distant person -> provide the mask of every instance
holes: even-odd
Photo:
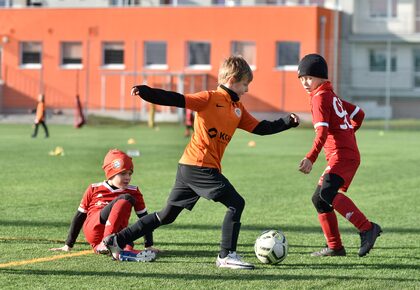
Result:
[[[240,56],[231,56],[225,60],[221,66],[218,79],[219,85],[216,90],[199,92],[194,94],[183,95],[178,93],[141,85],[132,88],[131,95],[137,95],[149,102],[160,105],[191,109],[196,112],[194,127],[194,133],[179,162],[175,183],[167,201],[166,207],[160,211],[145,216],[129,227],[117,233],[106,237],[104,243],[116,259],[127,243],[131,242],[161,226],[173,223],[183,209],[192,210],[200,197],[222,203],[227,209],[222,227],[221,248],[216,260],[216,267],[235,269],[254,269],[253,265],[242,260],[236,251],[241,224],[241,216],[246,202],[229,181],[221,172],[221,161],[225,150],[237,128],[259,135],[265,135],[274,134],[299,125],[299,119],[294,113],[274,121],[257,121],[245,108],[239,98],[248,91],[248,87],[253,78],[253,73],[247,62]]]
[[[327,242],[327,247],[311,254],[315,256],[346,256],[346,250],[342,244],[335,210],[354,225],[360,233],[361,243],[359,250],[359,256],[365,256],[373,247],[377,238],[382,231],[380,226],[368,220],[362,212],[345,193],[349,187],[352,180],[360,164],[360,156],[355,136],[355,132],[361,127],[364,117],[364,112],[358,107],[341,99],[334,93],[332,85],[328,80],[328,68],[325,59],[317,54],[308,54],[300,60],[298,67],[298,76],[304,89],[309,94],[312,114],[312,120],[316,134],[312,147],[300,163],[299,170],[309,175],[316,160],[323,147],[328,164],[319,180],[318,185],[312,197],[312,201],[317,211],[320,224]]]
[[[147,211],[143,197],[138,187],[129,184],[133,173],[133,164],[131,158],[123,152],[117,149],[113,149],[108,152],[104,159],[103,166],[107,180],[102,182],[91,184],[86,190],[71,224],[66,242],[63,247],[49,249],[53,251],[71,251],[82,228],[86,238],[96,254],[108,254],[109,252],[102,242],[103,238],[124,228],[128,225],[132,207],[139,218],[147,215]],[[140,261],[151,261],[155,259],[156,254],[159,250],[153,247],[153,234],[150,232],[145,235],[145,251],[135,251],[132,244],[128,244],[124,250],[130,253],[124,253],[129,257],[133,257],[132,252],[136,254],[133,260]]]
[[[186,137],[190,137],[193,131],[194,119],[194,111],[190,109],[185,109],[185,129],[184,136]]]
[[[46,124],[45,107],[45,102],[44,95],[40,94],[38,100],[38,102],[36,110],[36,116],[34,122],[34,131],[31,137],[33,138],[37,137],[39,124],[40,126],[41,124],[45,132],[45,138],[49,138],[49,132]]]

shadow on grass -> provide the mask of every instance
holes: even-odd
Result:
[[[239,276],[241,281],[269,281],[278,282],[279,275],[262,274],[261,271],[249,272],[236,272],[235,274],[229,271],[230,275],[212,274],[172,273],[141,273],[141,278],[150,278],[158,280],[165,280],[198,281],[202,280],[223,281],[231,280],[237,283]],[[66,270],[40,270],[18,269],[6,269],[0,269],[1,274],[23,275],[46,276],[55,275],[52,277],[67,276],[85,276],[98,277],[119,278],[122,276],[127,277],[138,278],[138,273],[132,273],[125,271],[105,271],[101,272],[95,271],[83,271],[85,272]],[[323,279],[342,280],[350,281],[371,280],[378,281],[378,280],[394,282],[418,282],[420,279],[412,278],[382,278],[367,276],[348,276],[323,275],[318,273],[313,275],[299,275],[281,274],[281,279],[286,280],[311,281]],[[344,268],[355,265],[339,265]],[[378,269],[382,269],[381,266],[387,266],[385,265],[378,265]],[[398,269],[398,265],[395,265],[394,269]]]
[[[306,226],[282,225],[280,226],[277,224],[259,225],[253,224],[243,224],[240,231],[250,231],[261,232],[268,229],[280,229],[286,232],[313,233],[320,233],[322,229],[318,226]],[[67,229],[69,226],[69,222],[41,221],[19,220],[0,220],[0,226],[32,227],[63,227]],[[192,224],[179,224],[177,222],[163,227],[175,230],[220,230],[222,225]],[[399,228],[383,226],[384,233],[412,234],[420,234],[420,228]],[[354,233],[358,231],[353,228],[344,228],[340,230],[343,233]]]

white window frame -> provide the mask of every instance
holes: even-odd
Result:
[[[380,20],[389,19],[396,19],[398,16],[398,0],[373,0],[369,0],[369,4],[368,2],[369,8],[369,18],[372,19]],[[373,13],[375,11],[372,11],[372,1],[386,1],[386,15],[377,15]],[[395,4],[395,11],[395,15],[393,15],[393,4]]]
[[[105,69],[114,69],[121,70],[125,69],[125,54],[124,56],[125,51],[124,49],[125,43],[122,41],[103,41],[102,44],[102,68]],[[123,59],[123,63],[115,63],[117,64],[109,63],[105,63],[105,51],[107,50],[107,46],[116,45],[122,44]]]
[[[252,70],[256,70],[257,50],[256,46],[256,42],[252,41],[239,41],[235,40],[231,42],[231,54],[234,55],[241,55],[247,62]],[[243,46],[249,45],[253,46],[253,51],[252,60],[247,57],[247,54],[243,52],[246,52],[244,51],[239,51],[238,48],[234,47],[237,45],[245,45]]]
[[[186,63],[187,61],[186,65],[188,69],[199,70],[211,70],[211,42],[207,41],[187,41],[187,51],[186,56],[187,54]],[[209,63],[207,64],[190,64],[190,45],[192,44],[207,44],[209,47],[209,53],[208,57],[209,59]]]
[[[42,42],[40,41],[23,41],[19,43],[19,50],[20,56],[19,54],[20,59],[19,60],[19,64],[20,68],[25,69],[41,69],[42,67],[43,51]],[[40,61],[39,63],[23,63],[24,46],[26,43],[30,43],[39,44],[40,46],[40,51],[37,53],[39,53]]]
[[[301,44],[299,41],[276,41],[275,53],[275,65],[276,69],[280,70],[291,71],[296,71],[298,67],[299,57],[300,56]],[[280,45],[283,43],[288,43],[297,44],[298,46],[298,48],[296,62],[295,64],[285,64],[281,65],[279,64],[280,58],[279,60],[280,54],[280,49],[279,51]]]
[[[144,68],[148,69],[161,70],[167,70],[168,68],[167,57],[168,45],[166,41],[145,41],[143,46],[144,48]],[[148,58],[147,51],[148,53],[147,46],[149,44],[164,44],[165,46],[165,63],[159,64],[147,64],[147,56]]]
[[[377,47],[373,48],[372,47],[368,49],[368,68],[370,73],[384,73],[386,72],[387,62],[386,64],[387,58],[387,50],[385,46],[381,47]],[[371,57],[372,53],[381,54],[383,54],[385,61],[385,63],[384,70],[372,70],[372,68]],[[391,50],[391,65],[390,69],[391,73],[394,73],[398,71],[398,66],[397,51],[394,47]],[[395,59],[395,69],[393,69],[392,62],[393,59]]]
[[[76,41],[64,41],[60,43],[60,64],[61,68],[66,69],[82,69],[83,67],[83,46],[82,42]],[[64,46],[67,45],[72,45],[71,44],[76,45],[74,44],[79,44],[81,48],[80,49],[81,53],[80,58],[81,63],[64,63]]]

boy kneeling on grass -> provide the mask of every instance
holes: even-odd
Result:
[[[107,180],[99,183],[91,184],[86,190],[71,224],[66,242],[64,246],[59,248],[51,248],[52,251],[71,251],[82,227],[86,238],[96,254],[110,254],[107,248],[102,242],[103,238],[119,231],[128,225],[132,207],[139,218],[147,215],[147,211],[143,197],[137,186],[130,185],[131,177],[133,173],[133,163],[130,157],[123,152],[117,149],[113,149],[108,152],[104,159],[103,166]],[[145,250],[139,251],[133,249],[133,242],[126,245],[118,260],[137,261],[151,261],[155,260],[158,249],[152,247],[153,243],[153,236],[151,232],[145,235]]]

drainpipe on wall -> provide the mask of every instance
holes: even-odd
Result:
[[[339,0],[335,0],[334,24],[334,40],[333,59],[334,59],[333,64],[333,86],[336,90],[337,89],[338,79],[338,56],[339,50],[338,52],[339,38],[339,31],[340,27],[339,22]]]

